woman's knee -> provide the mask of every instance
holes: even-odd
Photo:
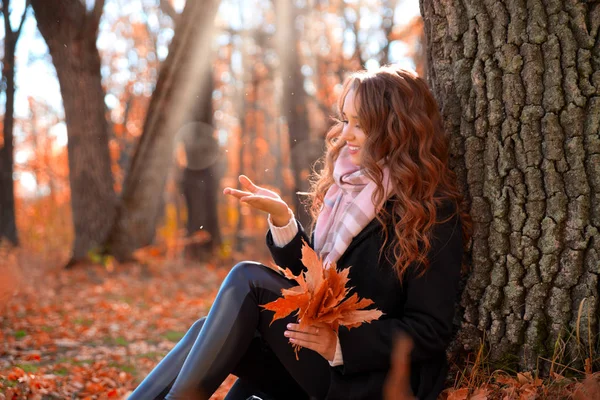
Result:
[[[236,264],[230,271],[227,277],[227,279],[237,283],[248,283],[256,279],[265,274],[267,267],[257,262],[251,261],[243,261]]]
[[[260,263],[252,261],[244,261],[235,265],[229,273],[224,283],[227,287],[234,287],[251,291],[258,289],[265,289],[269,291],[279,293],[282,288],[288,288],[294,285],[293,283],[272,269]]]
[[[187,345],[191,346],[196,340],[199,335],[202,328],[205,322],[206,317],[202,317],[194,322],[183,337],[180,342],[183,345]]]
[[[195,321],[188,330],[193,336],[198,336],[206,319],[206,316]]]

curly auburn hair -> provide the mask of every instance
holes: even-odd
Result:
[[[400,281],[411,264],[415,263],[421,275],[429,266],[427,255],[431,247],[431,232],[434,224],[445,222],[458,213],[462,224],[464,244],[469,240],[471,228],[471,218],[464,209],[463,198],[457,187],[455,174],[448,167],[449,147],[437,103],[424,80],[411,71],[387,66],[373,72],[363,71],[354,73],[345,80],[338,102],[338,113],[342,110],[347,94],[354,90],[357,113],[360,125],[366,136],[361,153],[362,160],[361,165],[368,177],[378,184],[372,200],[377,205],[384,197],[383,171],[377,162],[383,158],[390,171],[390,198],[394,199],[391,214],[383,208],[376,217],[385,227],[386,221],[394,227],[393,265]],[[313,230],[327,191],[334,182],[333,173],[334,164],[345,142],[339,139],[343,126],[339,117],[328,132],[326,138],[326,152],[321,161],[324,165],[320,173],[313,173],[311,181],[311,191],[308,198]],[[455,211],[446,221],[437,221],[436,209],[443,201],[451,201],[455,206]],[[388,241],[388,231],[384,229],[385,237],[380,256]]]

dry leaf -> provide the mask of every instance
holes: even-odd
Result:
[[[513,378],[507,375],[498,375],[494,378],[497,383],[511,386],[514,386],[518,384],[517,381]]]
[[[596,373],[587,375],[586,379],[581,383],[577,384],[575,392],[573,398],[575,400],[595,400],[600,399],[600,373]]]
[[[486,400],[488,399],[489,391],[488,389],[479,387],[481,388],[477,388],[469,398],[469,400]]]
[[[528,383],[528,384],[523,385],[520,390],[519,400],[534,400],[538,398],[537,391],[536,387],[532,384]]]
[[[532,381],[532,377],[531,372],[526,372],[522,373],[520,372],[518,373],[517,374],[517,380],[520,384],[524,384],[528,383]]]
[[[356,293],[346,299],[350,289],[347,285],[349,280],[348,276],[350,267],[338,273],[335,263],[331,264],[328,268],[324,268],[323,261],[303,240],[302,255],[302,262],[307,270],[296,276],[290,271],[277,266],[278,270],[288,279],[296,281],[299,285],[288,289],[282,289],[282,297],[261,307],[275,312],[271,322],[285,317],[297,310],[296,315],[301,326],[309,326],[319,322],[327,323],[337,332],[340,325],[350,328],[358,327],[363,323],[368,323],[379,318],[383,313],[376,309],[364,310],[368,306],[372,305],[374,301],[367,299],[359,299]],[[295,346],[297,357],[298,346]]]
[[[447,400],[467,400],[469,392],[469,388],[461,388],[461,389],[449,391],[448,394]]]

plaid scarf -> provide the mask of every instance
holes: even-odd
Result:
[[[350,161],[347,145],[341,151],[335,163],[333,172],[334,182],[325,195],[323,205],[315,226],[314,249],[324,259],[324,265],[330,264],[337,261],[346,250],[354,237],[364,229],[375,216],[389,196],[390,185],[389,180],[389,170],[385,165],[383,169],[384,177],[384,198],[376,207],[371,200],[377,185],[365,175],[362,169]]]

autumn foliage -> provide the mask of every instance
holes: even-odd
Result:
[[[282,289],[282,297],[261,307],[274,312],[273,321],[286,317],[297,310],[298,319],[300,326],[309,326],[319,322],[329,324],[336,333],[340,325],[350,328],[358,327],[365,322],[370,322],[379,318],[384,313],[375,309],[365,310],[374,302],[369,299],[359,299],[355,292],[348,298],[348,294],[351,289],[348,285],[350,267],[338,272],[335,263],[323,266],[323,261],[310,246],[303,241],[302,254],[302,262],[307,270],[297,276],[287,269],[275,266],[285,277],[299,284],[289,289]],[[296,355],[299,348],[296,346]]]

